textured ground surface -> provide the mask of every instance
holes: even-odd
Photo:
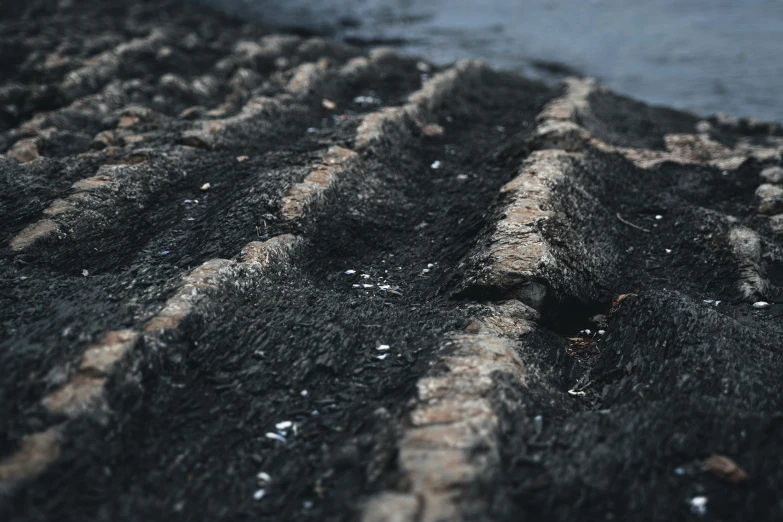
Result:
[[[4,520],[517,520],[524,516],[553,520],[771,520],[781,517],[783,406],[777,387],[783,367],[783,137],[780,126],[724,117],[706,119],[621,98],[590,80],[571,80],[557,90],[468,61],[442,68],[386,50],[360,50],[317,38],[280,35],[203,10],[153,2],[32,2],[8,7],[0,24],[0,241],[0,518]]]

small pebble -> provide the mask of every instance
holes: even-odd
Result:
[[[294,424],[290,421],[283,421],[281,422],[280,422],[275,425],[276,429],[280,430],[284,430],[288,429]]]
[[[345,272],[346,275],[351,275],[356,273],[356,271],[351,269],[347,270]]]
[[[89,274],[88,270],[84,269],[83,268],[82,272],[81,272],[84,277],[87,277]]]
[[[254,500],[259,500],[263,498],[266,494],[266,489],[263,488],[256,490],[253,496]]]
[[[434,169],[439,169],[441,165],[441,163],[438,159],[431,164],[431,168]]]
[[[361,105],[365,105],[378,104],[381,102],[378,98],[371,96],[358,96],[353,99],[354,103],[360,104]]]
[[[205,191],[209,190],[211,188],[211,184],[209,183],[204,183],[200,188],[200,190]]]
[[[694,514],[700,515],[704,515],[708,512],[706,506],[708,501],[707,497],[702,496],[692,497],[688,502],[690,504],[691,510]]]
[[[388,357],[388,354],[385,354],[381,355],[374,357],[380,360],[383,360]]]
[[[385,351],[390,349],[390,346],[385,344],[383,344],[379,346],[378,345],[377,350],[381,351]]]
[[[672,250],[670,249],[665,249],[666,253],[668,254],[672,252]]]
[[[308,395],[308,391],[306,390],[302,390],[300,393],[301,396],[303,397],[307,397]]]
[[[752,306],[757,309],[765,309],[769,307],[770,305],[769,303],[762,301],[758,301],[760,302],[755,302]]]
[[[662,215],[656,215],[655,218],[656,220],[660,220],[664,218],[663,217]]]
[[[765,169],[761,171],[760,175],[769,183],[783,183],[783,168],[778,166],[774,166]]]
[[[282,436],[278,434],[269,432],[271,433],[266,433],[266,437],[283,443],[287,443],[287,440]]]

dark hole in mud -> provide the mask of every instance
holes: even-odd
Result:
[[[597,302],[587,303],[576,298],[570,296],[563,299],[558,299],[551,297],[546,298],[541,311],[541,321],[544,326],[559,334],[567,336],[584,329],[595,329],[595,325],[588,319],[599,314],[607,314],[612,305]]]
[[[770,282],[774,287],[772,293],[776,301],[783,301],[783,263],[779,262],[775,262],[767,268],[767,275]]]

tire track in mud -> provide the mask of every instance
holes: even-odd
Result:
[[[1,141],[8,192],[30,191],[3,201],[9,241],[49,207],[49,219],[74,234],[62,242],[17,242],[2,250],[3,303],[7,303],[0,416],[0,515],[11,520],[84,519],[438,520],[599,519],[688,519],[700,508],[721,519],[778,517],[781,400],[773,391],[783,366],[780,353],[783,259],[779,227],[781,126],[719,116],[705,119],[619,97],[591,80],[569,80],[561,97],[545,87],[468,61],[443,69],[381,49],[367,54],[322,39],[276,36],[196,10],[166,12],[165,40],[149,60],[113,51],[156,32],[154,1],[141,8],[131,2],[109,16],[149,21],[101,45],[75,44],[73,62],[58,65],[51,37],[11,78],[57,86],[70,70],[87,79],[76,103],[25,100],[29,86],[1,88],[22,100]],[[751,479],[737,485],[704,472],[711,453],[733,458]],[[90,117],[113,94],[107,117]],[[98,69],[123,70],[120,85]],[[72,128],[87,115],[89,133]],[[101,230],[78,225],[115,221]]]

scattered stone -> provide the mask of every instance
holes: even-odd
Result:
[[[783,169],[779,166],[772,166],[774,167],[769,167],[761,171],[760,175],[767,183],[776,184],[783,183]]]
[[[382,101],[376,97],[372,96],[358,96],[353,99],[354,103],[365,106],[370,105],[379,105]]]
[[[287,442],[286,438],[276,433],[275,433],[270,432],[265,434],[266,438],[267,438],[278,441],[285,444]]]
[[[756,191],[756,197],[758,201],[758,213],[769,215],[783,213],[783,187],[766,183],[761,185],[760,185]]]
[[[430,137],[435,137],[440,136],[444,134],[444,128],[437,124],[432,123],[426,125],[422,128],[422,132],[425,136]]]
[[[336,104],[332,101],[328,99],[323,99],[322,102],[322,106],[323,108],[328,110],[332,110],[336,109]]]
[[[706,506],[708,501],[707,497],[702,496],[698,496],[692,498],[687,501],[691,508],[691,512],[697,515],[702,516],[707,513],[707,508]]]
[[[748,477],[747,473],[741,468],[730,458],[720,455],[713,454],[705,462],[705,467],[719,478],[725,480],[734,484],[738,484],[747,481]]]
[[[609,316],[604,314],[598,314],[589,318],[588,321],[596,326],[596,327],[606,329],[604,328],[608,328]]]
[[[206,183],[204,183],[200,188],[200,190],[205,191],[209,190],[211,188],[211,184],[208,182]]]
[[[728,238],[740,269],[737,284],[739,291],[746,300],[762,298],[769,293],[771,284],[765,275],[762,263],[762,241],[758,233],[746,227],[735,227],[730,230]]]
[[[752,304],[753,308],[760,309],[765,309],[769,307],[770,303],[762,301],[759,301]]]
[[[15,159],[21,163],[29,162],[39,157],[39,153],[37,145],[37,140],[33,138],[18,141],[13,147],[6,152],[7,156]]]
[[[774,235],[783,235],[783,213],[770,217],[770,228]]]

